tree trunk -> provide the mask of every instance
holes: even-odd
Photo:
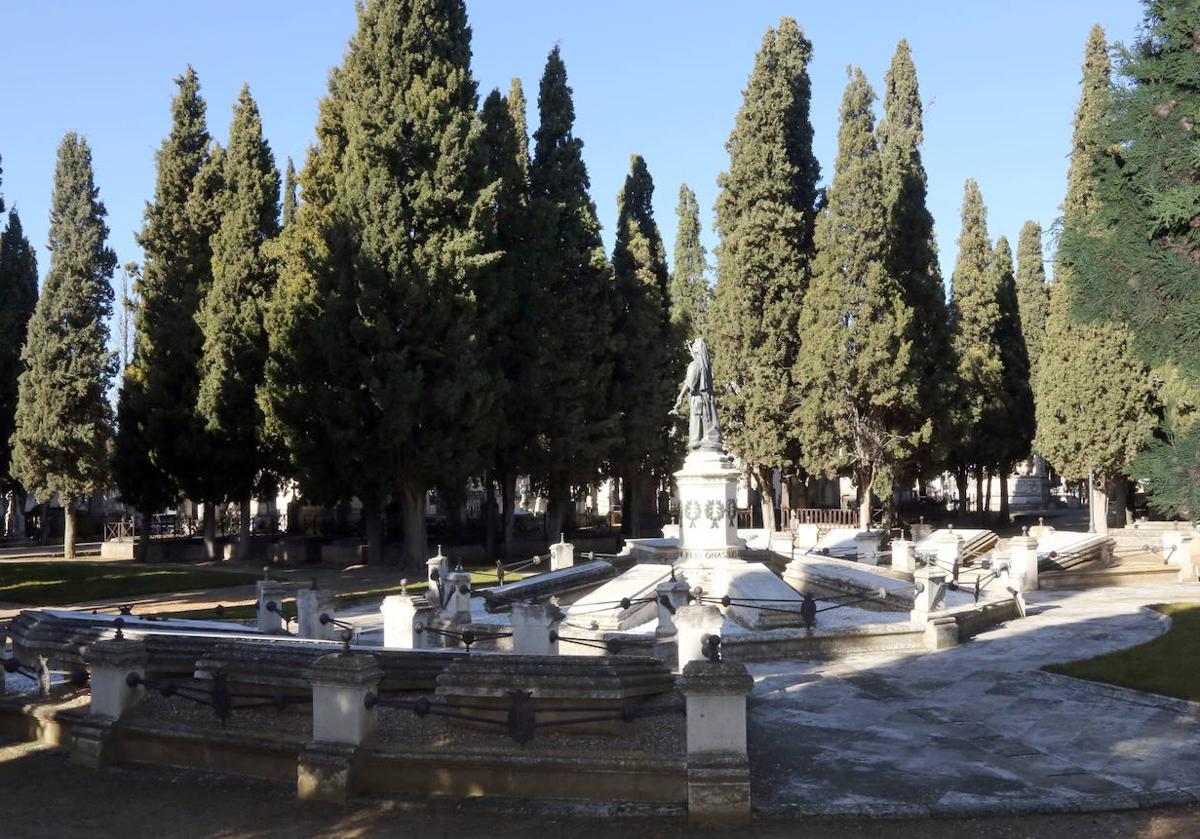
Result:
[[[494,476],[490,472],[485,475],[485,496],[482,514],[482,522],[484,530],[483,543],[485,558],[489,564],[494,563],[496,558],[496,528],[497,522],[496,499]]]
[[[999,476],[1000,505],[999,516],[999,521],[1000,525],[1007,525],[1011,522],[1010,513],[1010,508],[1008,486],[1008,470],[1002,469]]]
[[[503,508],[502,514],[503,520],[503,555],[506,560],[512,556],[514,533],[516,485],[516,474],[504,474],[501,485]]]
[[[76,528],[76,513],[72,499],[68,498],[63,502],[64,524],[64,540],[63,545],[64,559],[75,559]]]
[[[236,561],[243,562],[248,560],[250,556],[251,538],[251,496],[246,496],[239,500],[240,518],[238,543],[235,555]]]
[[[1110,497],[1108,506],[1112,514],[1114,527],[1125,527],[1127,523],[1128,481],[1122,477],[1118,477],[1109,482],[1109,493]]]
[[[775,504],[775,491],[773,479],[774,469],[769,467],[757,467],[755,471],[760,491],[760,501],[763,527],[769,533],[774,533],[776,529]]]
[[[860,530],[870,530],[871,526],[872,500],[873,474],[870,470],[859,470],[856,480],[859,492],[858,503],[858,526]]]
[[[425,574],[428,556],[425,517],[426,486],[412,479],[401,482],[399,494],[404,530],[404,546],[402,564],[412,579],[419,579]]]
[[[624,538],[636,537],[640,535],[638,524],[639,512],[637,508],[638,496],[636,484],[632,471],[623,471],[619,477],[622,511],[621,533]],[[551,533],[550,537],[553,541],[554,537]]]
[[[965,519],[968,512],[968,475],[965,467],[961,467],[955,470],[955,478],[958,495],[957,510],[959,515]]]
[[[976,489],[976,507],[980,526],[984,525],[983,496],[983,467],[977,466],[974,470],[974,474]]]
[[[215,504],[205,501],[204,505],[203,518],[203,529],[204,551],[207,562],[217,560],[216,537],[216,515]]]
[[[141,517],[141,527],[136,536],[137,542],[137,547],[135,550],[135,559],[139,562],[149,562],[150,558],[150,526],[153,516],[152,512],[144,511],[140,513]]]
[[[383,537],[383,519],[378,503],[364,503],[361,513],[363,530],[365,541],[365,564],[369,566],[379,566],[385,564]]]
[[[1099,535],[1108,535],[1108,512],[1108,481],[1100,476],[1091,481],[1091,490],[1089,502],[1092,523],[1095,533]]]
[[[992,480],[994,473],[990,470],[985,471],[985,499],[983,509],[985,518],[982,520],[986,521],[986,516],[990,515],[991,510],[992,490]]]
[[[569,495],[569,485],[565,480],[552,478],[548,490],[547,508],[544,518],[544,539],[548,542],[557,542],[560,536],[564,532],[565,508]],[[624,508],[622,514],[624,519]]]

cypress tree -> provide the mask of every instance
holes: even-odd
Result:
[[[731,164],[718,180],[721,190],[716,207],[718,280],[709,324],[723,429],[730,448],[756,476],[762,493],[763,525],[774,530],[774,468],[790,471],[799,461],[795,435],[788,427],[793,389],[791,375],[800,351],[797,325],[800,308],[809,278],[820,169],[812,150],[813,129],[809,117],[811,82],[807,71],[813,47],[794,20],[786,17],[766,33],[747,84],[733,130],[726,144]]]
[[[297,206],[297,181],[295,168],[292,158],[288,156],[283,184],[282,214],[281,225],[288,226],[295,218]]]
[[[1004,368],[997,333],[1000,317],[996,272],[993,267],[993,254],[987,231],[986,210],[977,183],[969,178],[965,185],[958,255],[952,277],[950,320],[952,343],[957,364],[954,435],[950,458],[958,483],[960,511],[966,512],[968,472],[973,470],[980,513],[982,518],[983,472],[994,460],[994,447],[988,434],[989,420],[1002,406]]]
[[[278,234],[280,180],[268,143],[264,140],[258,107],[244,85],[233,113],[228,146],[223,156],[222,192],[216,200],[220,207],[220,224],[211,241],[213,281],[203,301],[199,318],[204,337],[197,410],[204,424],[212,455],[207,468],[213,481],[222,488],[224,499],[241,504],[241,535],[237,558],[245,559],[249,548],[250,497],[261,485],[268,463],[264,443],[262,414],[257,401],[267,347],[262,310],[274,287],[274,269],[262,251],[263,244]]]
[[[14,433],[18,394],[18,378],[23,369],[21,354],[27,330],[38,296],[38,276],[35,251],[25,237],[18,212],[15,207],[9,212],[7,225],[0,237],[0,437],[5,443],[0,449],[0,487],[4,492],[15,491],[19,502],[23,490],[11,474],[11,451],[7,444]]]
[[[1076,315],[1083,293],[1078,250],[1071,245],[1089,239],[1097,228],[1103,204],[1097,188],[1097,170],[1104,151],[1101,131],[1110,91],[1110,64],[1103,30],[1097,25],[1090,33],[1085,52],[1082,89],[1076,117],[1055,283],[1051,291],[1044,350],[1039,359],[1036,384],[1037,448],[1066,480],[1092,479],[1091,515],[1094,528],[1106,533],[1108,484],[1126,474],[1136,453],[1145,446],[1155,423],[1156,398],[1149,371],[1135,356],[1129,329],[1117,322],[1085,322]]]
[[[669,292],[671,317],[681,338],[688,342],[704,334],[707,315],[713,294],[709,279],[709,268],[706,251],[700,240],[701,229],[698,204],[694,193],[685,183],[680,186],[676,213],[678,220]]]
[[[115,374],[115,357],[107,348],[108,333],[107,320],[112,314],[113,293],[110,281],[117,259],[107,244],[106,210],[95,187],[90,149],[85,139],[68,132],[58,150],[49,232],[51,264],[31,319],[22,358],[25,370],[20,374],[11,467],[14,477],[43,504],[57,494],[65,514],[64,558],[75,557],[75,502],[102,489],[107,484],[108,450],[114,417],[106,395]]]
[[[953,360],[945,293],[938,262],[932,215],[926,206],[927,178],[920,151],[923,140],[923,110],[915,68],[907,40],[899,41],[885,78],[884,115],[877,130],[888,215],[889,272],[901,282],[905,301],[914,314],[911,323],[912,360],[918,375],[918,399],[909,423],[913,431],[920,431],[917,443],[900,473],[904,478],[929,479],[941,470],[947,456],[946,443],[951,436],[949,404],[953,394]]]
[[[480,363],[476,334],[475,283],[492,258],[482,253],[480,181],[484,165],[476,118],[476,87],[469,70],[470,33],[462,0],[380,0],[358,6],[358,27],[319,116],[318,145],[307,161],[300,211],[280,243],[282,270],[272,323],[271,362],[264,397],[270,405],[272,430],[286,440],[304,492],[319,500],[361,499],[370,561],[381,561],[382,507],[393,493],[399,498],[405,538],[404,561],[414,570],[426,560],[425,515],[427,488],[442,477],[447,464],[477,464],[490,432],[491,389]],[[305,404],[306,394],[318,394],[316,403]],[[324,359],[307,365],[315,350]],[[329,399],[343,402],[330,411]]]
[[[1016,287],[1021,327],[1031,372],[1031,380],[1036,374],[1037,364],[1043,350],[1049,299],[1049,288],[1046,282],[1042,246],[1042,227],[1037,223],[1031,220],[1025,222],[1020,232],[1017,251]]]
[[[804,455],[803,465],[810,473],[823,472],[832,477],[846,469],[854,476],[860,499],[859,528],[870,528],[872,489],[889,498],[896,466],[911,453],[916,438],[909,432],[911,414],[917,410],[918,372],[912,365],[912,311],[900,278],[891,273],[888,210],[872,110],[875,96],[862,71],[853,69],[840,109],[841,125],[834,173],[816,229],[816,257],[812,280],[804,298],[799,325],[802,348],[792,377],[798,390],[794,417]]]
[[[618,424],[612,403],[614,290],[611,268],[605,255],[595,206],[589,195],[590,181],[581,153],[583,142],[573,134],[575,111],[564,65],[558,47],[549,53],[538,93],[539,126],[534,135],[534,154],[530,171],[535,289],[534,307],[541,313],[537,389],[542,396],[537,405],[540,434],[534,472],[547,491],[549,502],[546,518],[547,535],[552,538],[561,530],[573,486],[593,482],[617,442]]]
[[[1011,248],[1006,237],[1001,235],[995,248],[993,258],[999,316],[995,334],[1002,366],[1002,389],[999,404],[988,419],[987,435],[992,456],[987,464],[999,478],[1001,523],[1009,522],[1009,503],[1006,480],[1018,461],[1028,459],[1035,430],[1034,402],[1030,382],[1030,365],[1022,325]]]
[[[528,178],[530,165],[529,146],[529,136],[527,122],[527,102],[520,78],[515,77],[511,80],[509,92],[506,98],[506,102],[513,125],[514,134],[520,141],[517,153],[518,161],[524,176]]]
[[[669,299],[670,280],[664,246],[652,211],[653,182],[643,157],[635,154],[618,199],[618,221],[612,261],[619,311],[613,331],[622,338],[614,372],[614,403],[620,417],[621,445],[614,450],[612,465],[623,481],[622,522],[624,531],[635,538],[651,534],[661,525],[657,518],[657,491],[660,480],[667,480],[679,452],[670,446],[670,413],[677,382],[683,371],[683,357],[672,326]]]
[[[136,333],[132,362],[124,372],[117,408],[118,430],[114,460],[114,476],[123,499],[143,513],[144,517],[177,501],[181,490],[197,501],[211,500],[203,481],[207,465],[201,426],[195,412],[203,337],[195,317],[210,280],[210,226],[197,226],[188,206],[195,179],[209,159],[210,137],[206,127],[205,108],[195,71],[191,67],[175,81],[179,91],[172,102],[172,129],[156,153],[157,173],[154,200],[146,205],[144,226],[138,237],[144,256],[142,276],[134,283],[138,306],[135,317]],[[206,504],[205,532],[210,558],[214,552],[215,521],[211,514],[211,504]]]

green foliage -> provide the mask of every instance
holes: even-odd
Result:
[[[23,369],[21,354],[26,337],[27,327],[38,297],[38,277],[35,251],[24,235],[19,216],[15,208],[9,211],[8,223],[0,237],[0,440],[8,441],[14,433],[18,394],[18,378]],[[15,483],[10,473],[11,451],[7,445],[0,445],[0,489],[9,490]]]
[[[283,183],[282,214],[281,223],[283,227],[289,225],[295,218],[298,203],[297,192],[298,185],[296,172],[292,158],[288,156]]]
[[[1023,332],[1011,249],[1006,237],[1000,236],[994,251],[993,260],[999,316],[995,331],[1002,367],[1002,384],[999,404],[987,419],[986,435],[991,459],[985,463],[1002,474],[1010,472],[1017,461],[1028,458],[1035,429],[1035,411],[1030,379],[1030,366]]]
[[[112,411],[106,396],[115,372],[115,356],[107,350],[107,321],[112,313],[113,292],[109,282],[117,261],[115,253],[107,247],[106,211],[95,186],[88,142],[69,132],[59,146],[51,208],[49,242],[52,258],[41,295],[28,325],[28,335],[22,355],[25,371],[20,375],[11,468],[14,477],[40,501],[48,501],[56,492],[63,501],[95,493],[106,485],[108,476],[108,448],[112,431]]]
[[[701,229],[698,204],[694,192],[684,183],[680,187],[676,213],[678,220],[674,251],[673,270],[670,277],[669,295],[671,319],[679,335],[687,342],[705,334],[706,320],[713,294],[709,279],[709,266],[705,249],[700,240]]]
[[[1017,267],[1015,280],[1021,329],[1031,372],[1031,380],[1034,375],[1043,349],[1049,298],[1049,288],[1046,282],[1042,246],[1042,227],[1034,221],[1026,221],[1021,229],[1017,249]]]
[[[798,461],[795,436],[788,427],[793,389],[791,374],[799,354],[798,319],[811,268],[820,169],[812,150],[813,129],[809,117],[811,85],[808,69],[813,47],[794,20],[786,17],[766,33],[743,95],[743,102],[726,146],[730,156],[729,169],[718,179],[721,190],[716,207],[718,279],[708,325],[723,428],[728,446],[752,468],[787,468]]]
[[[175,79],[179,89],[172,103],[172,129],[156,153],[157,175],[154,200],[146,205],[144,226],[138,237],[144,256],[142,276],[134,288],[139,302],[135,317],[136,335],[132,360],[124,374],[117,408],[118,430],[114,459],[114,477],[124,500],[142,510],[156,510],[173,503],[182,489],[198,501],[208,495],[203,480],[207,463],[200,424],[195,412],[203,338],[196,316],[211,277],[209,239],[215,228],[209,223],[198,224],[188,205],[198,175],[209,160],[210,137],[206,129],[205,108],[194,69]]]
[[[888,217],[888,271],[902,283],[904,299],[914,314],[911,321],[912,362],[918,374],[918,399],[908,424],[921,434],[904,471],[932,478],[946,458],[945,441],[951,434],[949,409],[954,385],[952,355],[945,292],[939,268],[932,216],[927,207],[927,178],[920,152],[923,136],[923,109],[908,41],[899,41],[886,76],[884,115],[877,132]]]
[[[549,54],[539,90],[539,126],[535,134],[531,174],[532,268],[536,284],[530,302],[542,319],[539,332],[536,387],[541,397],[530,409],[538,412],[538,437],[534,475],[548,487],[552,503],[563,505],[570,484],[591,481],[618,441],[618,418],[611,401],[614,356],[613,327],[616,305],[611,268],[605,254],[594,204],[589,196],[590,181],[581,153],[583,142],[573,134],[574,105],[560,53],[557,47]]]
[[[279,178],[268,143],[263,139],[260,114],[248,88],[244,86],[234,109],[228,148],[222,157],[221,192],[216,198],[221,220],[211,241],[213,281],[202,303],[199,319],[204,337],[197,410],[204,425],[211,457],[206,467],[210,479],[227,500],[242,501],[258,488],[268,464],[263,437],[263,421],[256,394],[262,382],[267,344],[262,310],[274,287],[274,269],[263,252],[263,244],[278,234]]]
[[[506,100],[513,126],[513,131],[520,141],[517,156],[523,174],[527,179],[530,167],[529,146],[529,136],[527,124],[527,103],[520,78],[514,77],[510,83],[510,89]]]
[[[875,96],[862,72],[854,68],[841,105],[838,154],[826,204],[817,220],[815,268],[800,315],[801,352],[792,375],[799,394],[794,419],[804,455],[803,466],[810,472],[833,476],[848,468],[867,500],[873,487],[887,497],[896,465],[911,453],[917,436],[910,432],[912,415],[917,411],[919,370],[912,363],[913,310],[906,299],[904,283],[890,269],[889,213],[879,151],[875,140],[872,107]]]

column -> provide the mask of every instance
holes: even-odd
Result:
[[[693,661],[685,665],[679,684],[687,705],[688,814],[691,821],[747,821],[751,815],[751,807],[747,745],[746,698],[754,684],[744,665],[731,662]]]
[[[1009,573],[1012,587],[1021,592],[1035,591],[1038,587],[1038,573],[1037,540],[1027,535],[1012,537],[1009,543]]]
[[[335,653],[316,659],[307,674],[313,690],[313,739],[298,757],[297,794],[302,799],[344,802],[356,792],[361,748],[371,736],[375,725],[376,711],[365,702],[367,695],[378,690],[382,672],[373,655]]]
[[[321,624],[320,620],[321,614],[328,614],[332,619],[336,614],[336,593],[309,587],[298,591],[296,596],[298,632],[299,637],[312,639],[333,640],[338,638],[338,628],[332,623]]]
[[[259,631],[268,634],[286,634],[286,623],[283,617],[283,602],[286,595],[286,586],[281,582],[269,580],[261,580],[256,583],[258,608],[257,617],[257,626]],[[268,605],[274,603],[274,609],[268,609]]]
[[[559,655],[559,645],[556,635],[551,637],[563,615],[557,607],[547,603],[514,603],[511,608],[511,623],[513,634],[513,652],[522,655]]]

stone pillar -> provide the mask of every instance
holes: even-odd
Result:
[[[656,605],[658,621],[655,633],[654,655],[673,670],[678,671],[678,650],[676,637],[677,630],[671,609],[678,610],[687,605],[688,585],[685,580],[662,582],[656,586],[655,593],[657,600]],[[662,602],[665,597],[672,609],[667,608]]]
[[[71,749],[71,761],[95,768],[119,759],[119,746],[114,739],[114,727],[142,698],[144,691],[142,686],[129,684],[129,676],[145,677],[146,649],[143,641],[124,638],[112,638],[91,643],[84,651],[84,659],[90,670],[90,712],[74,726]]]
[[[937,565],[943,569],[947,574],[956,579],[961,557],[963,541],[961,537],[950,528],[937,534],[934,540]]]
[[[919,522],[910,526],[910,531],[913,543],[917,543],[932,535],[934,531],[933,525],[925,522],[922,518]]]
[[[891,547],[892,551],[892,570],[912,574],[916,571],[914,548],[914,542],[902,538],[892,539]]]
[[[796,549],[808,549],[816,546],[820,539],[820,526],[814,523],[804,523],[796,526],[795,531],[794,542]]]
[[[911,612],[912,623],[917,626],[926,626],[932,614],[942,610],[945,593],[945,587],[948,576],[946,571],[938,567],[923,566],[914,572],[914,586],[915,592],[913,608]]]
[[[257,617],[257,627],[260,632],[271,634],[286,634],[286,625],[283,615],[283,603],[286,593],[286,586],[281,582],[269,580],[261,580],[256,583],[258,608]],[[275,603],[275,610],[271,611],[266,607],[270,603]]]
[[[741,474],[728,456],[712,451],[694,450],[687,455],[682,469],[675,473],[681,506],[680,539],[678,565],[691,583],[712,591],[713,572],[733,562],[740,562],[740,547],[736,532],[737,516],[737,482]]]
[[[332,623],[322,624],[320,620],[321,614],[327,614],[332,618],[336,616],[336,594],[331,591],[309,588],[298,591],[296,596],[297,610],[298,636],[304,638],[327,640],[337,639],[338,628]]]
[[[1009,543],[1009,574],[1012,587],[1019,592],[1035,591],[1038,587],[1038,573],[1037,540],[1032,537],[1023,535],[1012,538]]]
[[[1180,530],[1176,524],[1176,529],[1162,531],[1162,544],[1165,561],[1170,565],[1181,566],[1185,549],[1190,553],[1190,534]],[[1188,537],[1188,548],[1184,548],[1184,536]]]
[[[344,802],[356,792],[361,750],[373,732],[376,714],[374,708],[368,708],[365,701],[368,694],[378,690],[382,672],[374,657],[369,655],[337,653],[317,658],[307,674],[313,690],[313,739],[299,756],[296,793],[302,799]]]
[[[751,815],[750,787],[747,748],[746,699],[754,684],[744,665],[731,662],[690,661],[684,668],[679,686],[686,699],[687,714],[688,812],[692,821],[747,821]]]
[[[882,532],[867,530],[858,532],[855,537],[856,555],[856,561],[863,564],[874,565],[879,565],[879,549],[883,536]]]
[[[574,547],[571,543],[566,543],[563,534],[560,534],[560,542],[550,546],[549,550],[550,556],[550,570],[555,571],[574,566]]]
[[[1179,570],[1178,579],[1180,583],[1196,582],[1198,578],[1197,560],[1193,553],[1193,536],[1191,532],[1181,532],[1179,541],[1175,553]]]
[[[388,596],[383,599],[380,610],[384,620],[384,647],[411,649],[433,646],[427,632],[416,632],[416,624],[426,622],[433,615],[432,610],[425,606],[423,597],[401,594]]]
[[[511,623],[513,634],[513,653],[524,655],[559,655],[559,644],[556,636],[552,639],[550,634],[556,630],[563,614],[554,606],[547,603],[513,603],[511,610]]]
[[[437,555],[427,560],[427,577],[428,581],[427,598],[430,602],[440,607],[442,603],[442,594],[445,583],[445,576],[451,572],[449,560],[443,553],[439,544]]]
[[[714,605],[693,604],[678,608],[674,617],[674,623],[676,627],[677,651],[677,665],[676,672],[680,672],[690,661],[703,660],[701,650],[704,636],[708,634],[719,634],[724,620],[719,608]]]
[[[444,620],[457,624],[466,624],[471,622],[470,598],[470,573],[463,571],[453,571],[446,573],[443,577],[446,593],[445,604],[442,609],[440,617]]]

